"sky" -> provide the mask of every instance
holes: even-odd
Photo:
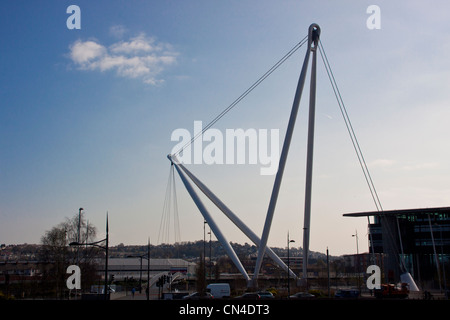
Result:
[[[105,219],[108,212],[111,245],[159,243],[162,216],[168,215],[175,222],[175,214],[163,209],[171,164],[166,157],[177,143],[170,138],[177,128],[194,132],[194,121],[210,122],[304,37],[310,24],[317,23],[321,29],[321,39],[382,204],[385,210],[450,206],[450,125],[450,58],[450,22],[447,15],[450,5],[445,1],[241,1],[174,0],[170,1],[4,1],[0,12],[0,244],[38,243],[45,232],[84,209],[86,219],[97,227],[99,240],[105,235]],[[310,249],[335,255],[356,253],[356,231],[360,253],[368,250],[367,219],[343,217],[344,213],[376,210],[341,115],[323,64],[319,55],[317,71],[317,90]],[[306,50],[304,45],[278,69],[212,128],[224,133],[229,129],[279,130],[279,149],[282,145],[298,79]],[[204,164],[186,166],[241,218],[257,235],[261,235],[275,175],[260,175],[261,164]],[[309,80],[307,80],[268,242],[269,246],[286,247],[288,231],[295,247],[302,246]],[[181,242],[203,240],[203,219],[179,178],[175,176]],[[243,243],[252,242],[202,196],[212,215],[229,241]],[[379,29],[367,27],[373,13],[366,11],[371,4],[380,8]],[[80,10],[79,16],[67,8],[76,4]],[[173,227],[168,235],[172,243],[176,233]]]

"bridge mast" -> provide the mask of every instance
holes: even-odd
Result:
[[[255,269],[252,281],[252,286],[257,286],[257,280],[266,248],[271,225],[278,196],[292,137],[301,98],[306,77],[310,53],[313,52],[313,61],[311,73],[310,104],[310,110],[308,135],[307,176],[306,183],[305,216],[304,237],[303,242],[304,257],[308,255],[309,243],[310,202],[311,194],[312,168],[312,160],[314,129],[316,74],[316,49],[318,44],[320,33],[320,27],[316,24],[311,24],[309,28],[308,37],[308,46],[298,83],[290,116],[277,172],[268,209],[261,239],[261,244],[259,248]],[[306,277],[306,269],[307,259],[303,258],[303,276]]]

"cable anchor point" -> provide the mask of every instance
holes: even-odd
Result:
[[[308,32],[308,44],[311,49],[311,50],[315,51],[316,47],[317,48],[320,36],[321,30],[319,25],[315,23],[314,23],[310,25]]]

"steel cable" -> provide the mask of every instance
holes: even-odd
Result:
[[[260,84],[269,76],[300,48],[307,42],[307,36],[306,36],[298,43],[287,53],[254,83],[226,108],[217,116],[203,128],[203,130],[196,135],[176,152],[172,155],[177,155],[181,153],[184,149],[190,145],[207,130],[223,117],[227,113],[237,105],[241,101]]]

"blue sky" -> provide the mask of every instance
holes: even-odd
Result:
[[[450,24],[446,15],[450,7],[444,0],[427,3],[420,1],[232,1],[5,1],[0,10],[0,200],[1,206],[0,243],[37,243],[45,231],[84,208],[88,220],[96,225],[102,237],[105,215],[109,212],[112,244],[145,244],[149,236],[155,243],[158,236],[169,166],[166,156],[176,143],[170,140],[171,133],[179,127],[192,131],[195,119],[207,123],[216,116],[307,34],[308,26],[315,21],[322,27],[322,40],[384,209],[450,206],[449,83]],[[366,220],[341,217],[343,213],[375,210],[322,63],[319,58],[316,121],[316,138],[310,249],[324,252],[328,246],[331,254],[353,253],[356,246],[352,234],[358,229],[360,248],[367,249]],[[305,51],[303,47],[278,70],[214,127],[220,130],[231,128],[279,129],[281,145]],[[190,165],[190,169],[235,211],[257,234],[261,234],[274,177],[259,175],[259,165]],[[269,241],[271,246],[285,246],[287,230],[301,246],[303,222],[303,201],[306,151],[306,95],[302,103]],[[177,187],[182,241],[203,239],[202,218],[178,178]],[[250,242],[211,206],[213,213],[230,241]],[[81,8],[81,30],[68,30],[66,8],[73,3]],[[368,30],[366,8],[373,3],[381,8],[381,30]]]

